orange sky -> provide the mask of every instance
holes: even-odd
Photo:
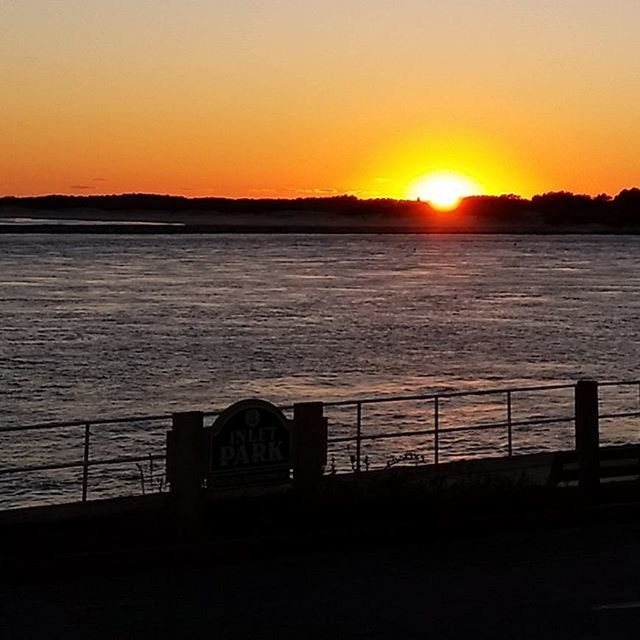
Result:
[[[436,170],[466,174],[487,193],[517,193],[525,195],[561,189],[594,194],[640,184],[640,48],[637,37],[640,9],[638,1],[454,0],[444,2],[373,0],[266,0],[215,2],[200,0],[21,0],[0,5],[0,194],[152,192],[251,197],[352,193],[365,197],[407,197],[417,179]]]

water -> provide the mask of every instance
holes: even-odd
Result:
[[[564,381],[590,376],[600,380],[638,378],[640,298],[640,240],[632,236],[437,236],[229,235],[193,236],[1,235],[0,240],[0,298],[3,304],[0,331],[0,426],[122,415],[142,415],[192,409],[208,410],[248,396],[258,396],[278,403]],[[78,433],[72,436],[38,436],[37,444],[19,445],[15,436],[4,443],[2,462],[42,460],[56,452],[77,458]],[[389,443],[379,459],[406,452],[406,446]],[[123,435],[119,430],[106,437],[105,451]],[[396,406],[396,423],[406,413]],[[473,453],[477,437],[465,446]]]

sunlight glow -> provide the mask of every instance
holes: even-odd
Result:
[[[455,209],[459,204],[462,198],[483,193],[482,187],[469,178],[453,172],[436,172],[423,177],[414,183],[409,189],[409,197],[427,201],[435,208],[445,211]]]

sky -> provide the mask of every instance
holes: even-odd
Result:
[[[145,192],[237,197],[296,197],[347,193],[365,197],[415,197],[417,184],[436,171],[463,176],[482,193],[531,195],[553,190],[613,194],[640,182],[640,1],[631,0],[0,0],[0,195]]]

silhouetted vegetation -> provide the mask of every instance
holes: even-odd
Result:
[[[190,198],[178,196],[147,194],[125,194],[121,195],[51,195],[35,197],[0,197],[0,207],[14,211],[23,210],[65,214],[73,218],[79,209],[93,212],[92,218],[115,219],[134,212],[138,219],[186,222],[190,225],[218,225],[217,216],[224,216],[224,224],[233,225],[233,216],[261,216],[259,224],[270,225],[275,215],[292,216],[299,227],[312,227],[330,215],[334,224],[337,216],[346,223],[366,227],[383,222],[399,228],[410,224],[414,228],[436,221],[441,225],[446,218],[435,213],[428,203],[413,200],[375,199],[362,200],[350,195],[288,199],[262,199]],[[527,199],[514,195],[467,197],[461,204],[456,215],[449,217],[465,223],[470,231],[493,227],[527,229],[543,228],[551,231],[556,227],[603,227],[615,229],[635,229],[640,227],[640,188],[622,190],[616,197],[603,194],[594,197],[566,192],[550,192]]]
[[[53,195],[30,197],[0,197],[0,206],[6,206],[45,210],[61,210],[78,208],[111,211],[133,210],[182,212],[187,211],[199,211],[227,213],[268,213],[280,211],[328,211],[349,214],[367,214],[373,211],[393,213],[415,205],[415,201],[401,201],[389,199],[360,200],[354,196],[346,195],[331,197],[312,197],[292,199],[236,199],[212,197],[190,198],[179,196],[149,194],[95,195],[93,196]]]
[[[461,206],[464,211],[482,218],[507,221],[537,216],[545,225],[564,224],[640,225],[640,188],[624,189],[614,199],[605,193],[594,197],[566,192],[551,192],[535,196],[529,200],[512,195],[502,196],[478,196],[465,199]]]

